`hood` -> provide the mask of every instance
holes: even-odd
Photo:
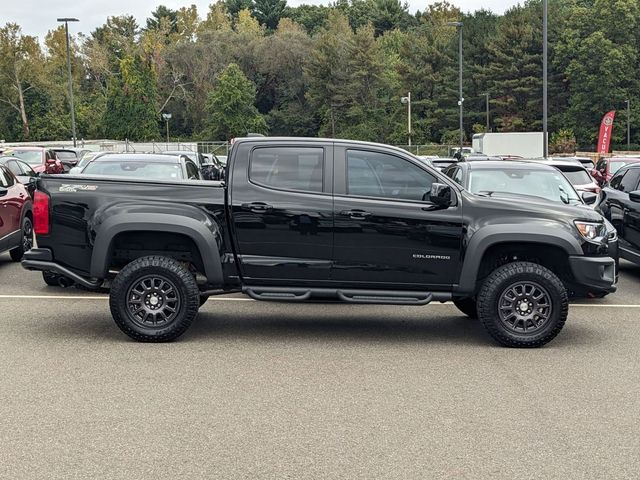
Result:
[[[490,197],[477,196],[466,191],[462,193],[466,202],[477,208],[500,211],[502,218],[511,216],[518,217],[524,216],[544,220],[559,220],[569,222],[576,220],[596,222],[604,222],[604,217],[589,206],[582,203],[570,204],[565,204],[531,196],[512,194],[494,194]]]

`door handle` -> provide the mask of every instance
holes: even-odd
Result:
[[[346,210],[341,212],[341,215],[349,216],[350,218],[358,220],[362,220],[367,218],[371,216],[372,214],[363,210],[355,209],[351,210]]]
[[[255,213],[262,213],[267,212],[273,210],[273,207],[263,202],[252,202],[250,203],[244,203],[241,205],[243,210],[249,210]]]

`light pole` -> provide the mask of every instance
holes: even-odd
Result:
[[[411,92],[408,92],[408,95],[405,97],[401,97],[401,103],[403,104],[407,104],[408,108],[408,146],[411,146],[412,125],[411,118]]]
[[[66,49],[67,65],[69,85],[69,97],[71,116],[72,128],[73,146],[76,147],[76,133],[75,114],[73,93],[72,82],[72,78],[70,58],[70,47],[68,25],[69,22],[78,22],[79,20],[75,18],[58,18],[57,21],[60,22],[64,22],[65,26],[66,44]]]
[[[168,149],[169,139],[169,121],[172,117],[172,114],[170,113],[162,113],[162,116],[166,123],[166,135],[167,147]]]
[[[463,28],[463,22],[448,22],[447,25],[456,27],[459,34],[459,98],[458,103],[459,109],[460,149],[460,156],[463,152],[464,135],[463,124],[463,104],[464,100],[463,95]]]
[[[488,92],[483,94],[486,98],[486,132],[488,133],[490,130],[490,113],[489,100],[489,96],[490,94]]]
[[[548,156],[548,0],[543,0],[543,156],[546,160]]]
[[[624,102],[626,102],[627,112],[627,151],[630,151],[630,104],[630,100],[628,99]]]

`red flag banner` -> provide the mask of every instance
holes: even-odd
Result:
[[[597,149],[599,154],[608,154],[611,138],[611,137],[616,111],[609,111],[603,118],[601,124]]]

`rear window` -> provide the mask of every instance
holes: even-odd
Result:
[[[572,185],[583,185],[592,183],[591,176],[586,171],[581,169],[579,170],[570,170],[566,171],[561,169],[562,172]]]
[[[318,192],[322,192],[323,188],[324,162],[324,148],[273,147],[253,149],[251,157],[249,176],[251,181],[258,184],[279,189]]]
[[[81,174],[92,175],[98,175],[124,177],[141,178],[155,180],[179,180],[183,179],[182,170],[180,164],[164,162],[160,163],[132,161],[98,161],[88,164]]]
[[[56,156],[61,160],[75,160],[77,159],[77,155],[75,152],[71,151],[55,151]]]
[[[9,150],[9,151],[4,152],[4,155],[11,156],[18,158],[24,161],[30,165],[38,166],[42,164],[42,152],[39,150],[19,150],[13,151]]]

